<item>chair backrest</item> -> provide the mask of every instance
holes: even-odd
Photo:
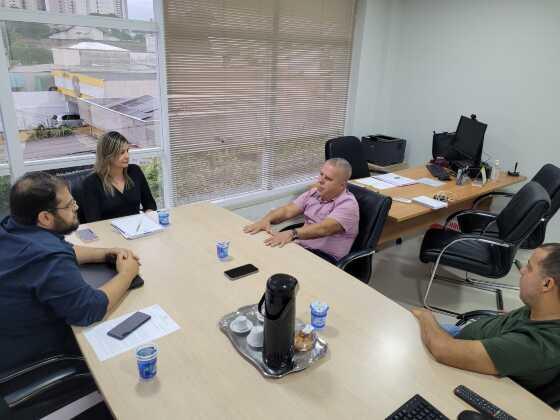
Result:
[[[550,208],[545,216],[548,220],[557,212],[560,207],[560,168],[552,164],[546,164],[541,168],[533,178],[532,181],[539,183],[546,190],[550,197],[551,203]]]
[[[348,189],[355,197],[358,203],[360,215],[359,227],[359,231],[351,249],[352,252],[368,249],[375,249],[380,236],[384,227],[392,202],[391,198],[352,184],[348,184]]]
[[[69,185],[70,189],[72,195],[76,201],[79,207],[78,212],[78,218],[80,223],[86,223],[85,216],[83,212],[83,205],[84,201],[83,196],[83,181],[88,175],[92,173],[92,169],[86,169],[84,170],[80,170],[59,175],[59,176],[67,181]]]
[[[539,398],[556,410],[560,410],[560,374],[552,381],[546,385],[541,387],[533,392]]]
[[[496,218],[500,239],[514,244],[519,246],[533,231],[539,224],[541,219],[550,208],[550,199],[548,194],[542,186],[538,182],[531,181],[521,188],[512,198],[507,205]]]
[[[327,160],[333,158],[344,158],[349,162],[352,168],[352,174],[351,179],[368,177],[370,175],[368,165],[363,151],[363,147],[360,141],[357,137],[349,136],[330,139],[325,144],[325,159]]]

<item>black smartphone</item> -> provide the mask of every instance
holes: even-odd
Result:
[[[150,315],[140,312],[136,312],[128,318],[122,322],[117,325],[106,333],[112,337],[121,340],[123,339],[138,328],[143,324],[148,321],[151,317]]]
[[[258,268],[251,264],[247,264],[228,270],[227,269],[224,273],[228,279],[233,280],[234,280],[247,276],[256,272],[258,272]]]

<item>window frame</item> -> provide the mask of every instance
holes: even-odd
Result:
[[[108,28],[150,33],[156,36],[158,45],[156,50],[159,94],[160,99],[159,128],[160,146],[131,151],[132,158],[136,159],[147,158],[160,158],[162,166],[162,184],[165,206],[169,208],[173,204],[170,200],[170,189],[171,185],[168,167],[169,162],[167,140],[168,136],[167,97],[165,67],[165,55],[163,33],[163,0],[153,0],[154,16],[154,21],[147,21],[98,16],[61,14],[44,11],[35,11],[7,8],[0,8],[2,16],[0,20],[6,22],[10,21],[101,28]],[[3,118],[4,134],[8,163],[0,163],[0,175],[11,175],[13,181],[29,171],[36,171],[65,168],[75,166],[89,165],[95,163],[95,155],[91,154],[24,161],[23,148],[19,140],[15,105],[10,84],[9,70],[4,43],[4,34],[0,30],[0,114]]]

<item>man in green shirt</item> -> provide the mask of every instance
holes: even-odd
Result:
[[[454,337],[441,328],[430,311],[423,309],[413,309],[412,312],[419,322],[423,342],[438,362],[455,367],[476,372],[510,377],[528,390],[533,391],[549,383],[560,375],[560,244],[543,244],[535,250],[526,266],[521,269],[520,290],[520,298],[526,306],[522,307],[507,314],[483,318],[466,326]]]

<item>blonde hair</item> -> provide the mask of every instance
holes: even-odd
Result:
[[[103,188],[106,193],[112,196],[114,195],[115,189],[111,182],[110,169],[111,171],[111,162],[118,157],[122,150],[129,145],[127,139],[118,132],[113,131],[105,134],[97,144],[96,161],[94,168],[95,173],[98,175],[102,182]],[[135,184],[129,176],[125,167],[123,173],[125,181],[125,189],[130,188]]]

